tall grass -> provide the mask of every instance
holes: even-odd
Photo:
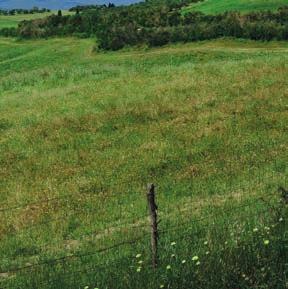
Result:
[[[33,41],[0,40],[0,208],[17,207],[21,208],[1,212],[0,234],[1,238],[0,256],[1,280],[10,288],[82,288],[86,286],[104,288],[157,288],[161,285],[171,288],[185,288],[191,286],[201,288],[240,288],[284,288],[281,271],[286,255],[282,253],[286,233],[273,212],[265,204],[255,200],[261,196],[272,196],[272,203],[278,202],[273,196],[279,184],[285,185],[287,174],[287,60],[287,43],[262,43],[243,41],[222,40],[164,47],[160,49],[123,51],[115,53],[94,53],[92,40],[78,40],[70,38]],[[146,213],[145,187],[148,182],[157,183],[161,230],[167,230],[186,222],[180,231],[174,231],[161,235],[161,266],[156,273],[149,268],[149,240]],[[37,267],[35,272],[29,266],[71,254],[89,254],[121,242],[143,237],[139,242],[124,245],[104,253],[91,255],[48,266]],[[25,266],[29,267],[25,272],[7,275],[8,270]],[[142,253],[144,264],[139,272],[135,255]],[[197,268],[191,258],[197,254],[201,263]],[[176,260],[172,259],[174,240],[177,244]],[[206,240],[211,246],[209,260],[206,256]],[[249,206],[244,210],[235,209],[248,202]],[[239,242],[235,245],[232,233],[237,235]],[[270,236],[266,235],[265,226],[269,226]],[[203,217],[202,221],[194,224],[193,220]],[[253,229],[257,227],[260,232],[255,236]],[[56,197],[60,200],[41,202]],[[266,239],[270,240],[269,247],[263,243]],[[185,258],[187,267],[180,264]],[[167,264],[173,267],[171,271],[166,269]],[[232,212],[224,213],[230,207]]]
[[[95,238],[91,248],[80,258],[68,258],[56,263],[48,262],[31,268],[31,264],[26,265],[26,269],[6,277],[6,288],[75,288],[184,288],[193,286],[199,288],[286,288],[287,266],[287,208],[278,205],[276,195],[273,202],[265,203],[254,200],[250,200],[236,205],[227,202],[226,206],[211,210],[200,219],[193,217],[183,226],[169,224],[169,230],[160,230],[159,265],[156,270],[151,268],[150,259],[149,239],[147,235],[134,242],[102,252],[97,251],[97,243]],[[275,200],[275,210],[269,209]],[[129,240],[133,240],[132,236],[126,236]],[[126,238],[122,236],[122,240]]]

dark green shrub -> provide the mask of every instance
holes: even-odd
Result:
[[[16,37],[18,35],[17,28],[12,27],[10,28],[4,28],[0,29],[0,35],[6,37]]]
[[[281,26],[275,22],[270,22],[258,21],[260,22],[246,23],[245,24],[243,28],[244,32],[244,37],[254,40],[264,40],[269,41],[273,39],[278,39],[280,34],[281,34]]]

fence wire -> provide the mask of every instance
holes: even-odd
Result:
[[[122,247],[132,245],[142,241],[151,235],[149,233],[145,233],[140,236],[127,240],[115,243],[110,246],[92,250],[87,253],[74,253],[55,258],[33,263],[28,265],[12,267],[1,270],[0,275],[3,274],[10,275],[17,274],[24,271],[30,273],[33,271],[46,266],[55,266],[60,263],[63,264],[71,261],[72,260],[81,260],[85,258],[90,257]],[[211,216],[215,216],[215,212],[211,210],[211,214],[205,215],[205,217],[193,218],[190,216],[184,216],[187,220],[170,226],[166,229],[161,229],[157,232],[162,236],[169,235],[169,233],[174,232],[183,231],[183,228],[193,224],[208,220]],[[134,224],[128,222],[133,221],[135,222],[135,218],[121,220],[120,222],[111,222],[110,225],[113,224],[121,231],[121,225],[125,229],[128,224],[129,228],[132,232],[136,229],[143,228],[149,229],[150,225],[148,222],[148,213],[137,216],[138,223]],[[216,209],[221,208],[220,214],[228,214],[237,210],[255,206],[255,202],[262,202],[268,206],[270,206],[271,201],[276,196],[266,194],[253,199],[252,204],[251,202],[231,207],[227,208],[215,207]],[[62,198],[56,198],[25,204],[18,206],[7,207],[0,210],[0,212],[6,212],[10,210],[14,211],[15,210],[39,204],[61,200]],[[89,237],[93,237],[94,235],[107,233],[111,227],[109,224],[105,224],[109,226],[101,230],[92,230],[78,236],[78,239]],[[31,226],[21,230],[20,233],[23,231],[29,230],[32,228],[45,226],[51,223],[63,220],[62,216],[37,224],[32,224]],[[87,268],[83,270],[75,270],[71,272],[63,272],[63,278],[70,278],[64,276],[75,276],[75,274],[88,274]],[[91,273],[106,265],[106,264],[95,264],[89,269]],[[169,221],[170,217],[169,214],[165,214],[161,215],[162,220]],[[4,237],[8,238],[13,235],[17,237],[19,232],[14,232]],[[54,280],[52,280],[40,282],[39,285],[44,285]],[[181,234],[178,238],[184,238],[186,234]],[[5,280],[0,280],[0,283],[5,282]],[[43,250],[45,246],[43,247],[37,247]],[[139,223],[140,219],[144,223]],[[5,288],[3,284],[0,288]]]

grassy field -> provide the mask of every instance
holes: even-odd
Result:
[[[159,49],[122,51],[113,53],[93,53],[93,41],[68,38],[32,41],[18,41],[11,39],[0,39],[0,210],[1,218],[0,229],[0,278],[0,288],[82,288],[86,285],[107,289],[116,288],[189,288],[192,283],[195,288],[245,288],[257,287],[284,289],[285,284],[279,280],[279,265],[285,257],[278,221],[281,215],[278,211],[274,214],[259,197],[269,198],[276,207],[278,185],[287,185],[288,59],[288,44],[279,42],[261,43],[228,39],[170,46]],[[155,274],[149,268],[149,243],[145,189],[147,182],[155,182],[157,186],[161,230],[174,229],[168,234],[161,234],[161,269]],[[70,262],[30,270],[29,266],[71,254],[89,254]],[[98,255],[88,255],[102,248],[137,238],[142,240]],[[24,273],[10,269],[28,266]],[[141,253],[141,259],[129,258]],[[67,272],[75,272],[66,280]],[[271,247],[265,246],[265,241],[271,242]],[[176,246],[170,246],[171,241],[176,241]],[[202,222],[192,222],[200,217]],[[191,256],[201,258],[201,263]],[[139,265],[139,260],[146,266]]]
[[[3,28],[17,27],[18,23],[25,20],[30,20],[37,19],[49,16],[50,15],[58,13],[56,11],[52,11],[52,12],[43,13],[27,14],[28,15],[21,14],[10,16],[0,15],[0,29]],[[71,13],[72,12],[66,11],[62,11],[63,15],[66,15]]]
[[[280,7],[284,6],[288,4],[286,0],[264,0],[266,1],[260,0],[236,0],[238,1],[232,0],[205,0],[195,4],[191,4],[189,7],[185,7],[183,10],[184,14],[190,11],[200,11],[207,14],[211,14],[222,13],[228,11],[239,11],[243,13],[247,13],[253,11],[269,10],[273,11],[278,9]]]

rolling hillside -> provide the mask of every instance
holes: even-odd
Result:
[[[286,220],[279,210],[274,215],[273,207],[280,206],[276,191],[279,185],[287,186],[288,46],[287,42],[262,42],[222,40],[174,45],[148,50],[141,49],[107,53],[93,52],[94,39],[55,38],[47,40],[18,41],[0,38],[0,215],[0,288],[42,288],[40,289],[103,288],[113,289],[204,288],[249,288],[254,284],[259,288],[285,289],[285,280],[278,265],[287,262],[282,232]],[[157,271],[150,268],[149,228],[145,194],[147,182],[156,182],[160,220],[160,267]]]
[[[0,29],[3,28],[17,27],[18,23],[25,20],[30,20],[37,19],[49,16],[50,15],[57,13],[56,11],[51,11],[53,12],[29,14],[25,15],[21,14],[11,16],[1,15],[0,16]],[[68,11],[62,11],[63,15],[73,14],[75,14]]]
[[[46,29],[36,23],[26,23],[23,35],[29,32],[42,38],[0,38],[0,289],[187,289],[239,289],[287,289],[288,169],[288,90],[288,42],[280,39],[287,39],[287,11],[282,10],[266,18],[265,12],[257,23],[244,22],[246,18],[235,14],[208,16],[191,14],[184,18],[177,8],[162,5],[119,8],[111,7],[72,17],[49,17]],[[182,11],[200,11],[213,14],[235,10],[243,12],[276,9],[287,1],[249,1],[209,0],[187,7]],[[0,16],[0,27],[15,27],[19,21],[46,16],[46,14]],[[149,208],[154,211],[153,227],[147,208],[147,183],[152,193],[156,184],[156,204]],[[269,42],[248,40],[242,37],[270,40]],[[138,29],[146,23],[149,29]]]
[[[189,7],[185,7],[183,10],[184,14],[190,11],[199,11],[207,14],[211,14],[222,13],[228,11],[239,11],[245,13],[253,11],[266,10],[275,10],[282,6],[288,5],[288,0],[205,0],[199,2],[195,4],[191,4]]]

